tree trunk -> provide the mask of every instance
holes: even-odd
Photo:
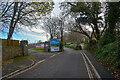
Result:
[[[14,31],[15,26],[14,28],[13,24],[14,26],[14,21],[17,10],[18,6],[18,2],[15,2],[14,7],[14,11],[12,19],[10,24],[8,37],[7,39],[9,39],[7,40],[11,39],[12,35]],[[9,46],[9,45],[8,44],[8,46]]]
[[[50,37],[50,39],[53,39],[53,36],[51,32]]]
[[[100,32],[98,28],[97,23],[94,23],[95,29],[95,34],[94,35],[97,40],[101,39],[100,38]]]
[[[62,52],[63,50],[63,29],[61,29],[61,41],[60,48]]]
[[[9,41],[11,38],[14,31],[14,25],[13,27],[14,23],[14,19],[17,11],[18,3],[19,2],[15,2],[14,7],[14,11],[12,19],[10,24],[8,37],[7,40],[7,46],[9,46]]]

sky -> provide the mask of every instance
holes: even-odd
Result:
[[[27,28],[29,27],[23,27],[25,26],[20,27],[25,31],[19,32],[17,32],[13,33],[12,39],[17,40],[28,40],[29,43],[34,43],[40,40],[43,41],[47,41],[48,39],[46,35],[46,32],[40,28],[39,28],[41,24],[35,27],[39,27],[37,28],[32,28],[31,30]],[[59,15],[60,11],[59,6],[59,2],[61,1],[54,0],[55,4],[53,10],[51,14],[52,16],[56,16]],[[7,39],[7,36],[8,30],[7,33],[2,33],[2,36],[0,31],[0,38],[5,39]],[[88,28],[90,27],[88,26],[87,26]],[[90,30],[91,32],[91,29]]]
[[[17,40],[28,40],[29,43],[34,43],[40,40],[43,41],[47,41],[48,39],[46,36],[46,32],[43,30],[39,28],[38,29],[37,27],[39,27],[39,24],[36,28],[32,28],[31,30],[26,27],[22,26],[22,29],[25,30],[21,32],[17,32],[13,33],[12,39]],[[53,16],[58,15],[60,12],[59,6],[59,2],[58,2],[55,0],[55,4],[53,10],[51,14]],[[0,34],[0,38],[5,39],[7,39],[7,33],[2,33],[2,37]],[[8,32],[7,30],[6,32]],[[1,31],[0,33],[1,35]]]

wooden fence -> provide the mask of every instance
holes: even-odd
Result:
[[[15,47],[19,47],[19,40],[12,40],[2,39],[2,46],[7,47],[5,46]]]

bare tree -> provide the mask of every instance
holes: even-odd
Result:
[[[43,20],[43,24],[42,29],[46,31],[46,33],[48,33],[49,34],[51,39],[55,37],[57,37],[58,33],[58,18],[57,17],[53,17],[49,16],[48,18]]]
[[[3,29],[9,29],[8,39],[10,39],[11,38],[13,33],[15,29],[19,29],[21,25],[32,27],[35,25],[38,25],[36,24],[39,19],[41,19],[41,17],[46,15],[47,14],[51,11],[53,7],[53,3],[51,2],[38,2],[40,3],[32,2],[0,2],[1,7],[2,7],[1,11],[0,20],[0,24],[4,25],[0,28]]]
[[[66,32],[64,35],[64,42],[69,42],[79,44],[83,42],[83,38],[86,38],[84,35],[80,34],[77,32]]]

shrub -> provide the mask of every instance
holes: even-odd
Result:
[[[69,46],[71,47],[69,48],[76,49],[76,46]]]
[[[69,47],[69,45],[65,45],[65,47]]]
[[[104,35],[100,41],[100,45],[103,46],[113,42],[116,41],[116,38],[114,33],[111,33],[109,29],[107,29]]]
[[[77,45],[76,48],[76,50],[82,50],[82,49],[81,45]]]
[[[98,58],[104,61],[109,65],[112,67],[110,68],[118,68],[119,65],[120,67],[120,60],[119,59],[120,55],[118,46],[118,42],[116,41],[112,43],[110,43],[104,46],[100,49],[98,51],[96,54],[97,58]]]

